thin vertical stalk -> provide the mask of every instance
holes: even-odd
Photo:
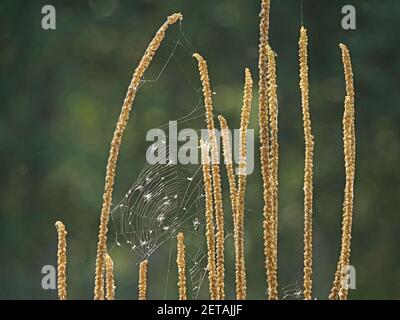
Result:
[[[218,297],[219,301],[225,299],[224,282],[225,273],[224,260],[224,243],[225,239],[224,232],[224,214],[223,209],[221,181],[219,163],[219,154],[214,122],[212,99],[212,95],[209,77],[207,64],[203,57],[196,53],[192,56],[197,60],[200,77],[202,84],[202,89],[204,97],[204,102],[206,113],[206,121],[209,134],[209,138],[211,146],[211,159],[212,163],[211,167],[212,171],[213,191],[214,198],[215,214],[217,230],[216,237],[216,271],[217,277]]]
[[[247,174],[247,130],[250,119],[252,97],[253,81],[250,71],[247,67],[245,70],[245,81],[243,97],[243,102],[241,115],[240,134],[240,151],[238,177],[237,207],[235,229],[235,244],[236,266],[236,298],[239,300],[244,300],[247,296],[247,287],[245,261],[244,246],[244,218],[245,198]]]
[[[268,206],[267,211],[270,223],[270,253],[271,257],[270,284],[270,299],[278,299],[277,259],[278,249],[278,162],[279,158],[278,131],[278,107],[276,75],[276,69],[275,52],[267,45],[268,70],[267,74],[268,86],[267,90],[268,100],[268,109],[270,134],[268,162],[269,181],[268,186]]]
[[[57,263],[57,284],[58,294],[59,300],[67,300],[67,284],[66,280],[67,276],[66,277],[67,259],[67,245],[66,238],[67,232],[64,224],[60,221],[56,221],[55,225],[58,235],[58,240]]]
[[[95,276],[94,298],[97,300],[104,298],[104,277],[103,272],[105,265],[105,261],[107,250],[106,246],[107,242],[108,225],[109,219],[116,168],[119,152],[124,132],[129,119],[129,116],[137,90],[144,73],[148,67],[161,43],[169,26],[184,18],[180,13],[175,13],[167,18],[167,20],[160,28],[150,43],[147,49],[134,73],[125,98],[112,140],[107,164],[104,190],[103,197],[103,202],[100,219],[97,249]]]
[[[106,262],[105,266],[106,274],[106,299],[109,300],[115,300],[115,288],[114,271],[114,267],[112,258],[107,254],[106,257]]]
[[[187,298],[186,291],[186,275],[185,273],[186,271],[185,254],[184,235],[181,231],[177,236],[177,256],[178,278],[178,282],[179,300],[186,300]]]
[[[304,179],[304,254],[304,298],[308,300],[312,299],[312,261],[313,255],[312,250],[312,230],[313,208],[313,159],[314,139],[311,128],[311,121],[309,107],[309,91],[308,68],[308,55],[307,51],[308,41],[307,33],[306,29],[302,26],[300,31],[299,50],[300,78],[300,85],[302,105],[303,121],[305,144],[305,156]]]
[[[210,171],[209,146],[201,140],[200,142],[202,165],[204,185],[205,201],[206,232],[208,259],[207,269],[208,269],[209,288],[211,301],[218,299],[218,294],[216,273],[215,250],[215,239],[213,211],[212,184],[212,180]]]
[[[351,237],[353,213],[354,191],[355,169],[355,158],[356,154],[355,143],[355,95],[351,60],[349,51],[344,44],[339,44],[342,53],[342,57],[346,87],[346,95],[344,104],[343,125],[343,140],[344,150],[345,172],[346,180],[345,184],[343,208],[342,229],[341,250],[334,281],[329,298],[345,300],[348,296],[347,269],[350,265]]]
[[[146,300],[147,298],[147,274],[148,260],[145,260],[140,263],[139,272],[139,283],[138,287],[139,291],[139,295],[138,299],[141,300]]]

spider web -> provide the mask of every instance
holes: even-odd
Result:
[[[207,256],[205,232],[204,203],[204,189],[202,181],[201,165],[183,165],[169,161],[165,164],[155,163],[156,157],[170,159],[167,135],[165,140],[160,141],[166,146],[148,160],[135,181],[118,204],[113,205],[111,216],[115,232],[115,242],[117,246],[124,246],[131,250],[142,260],[147,259],[170,240],[171,244],[170,249],[164,298],[166,298],[168,287],[169,276],[172,260],[172,247],[176,242],[175,238],[178,232],[183,232],[185,236],[187,270],[189,277],[189,286],[192,293],[192,298],[197,298],[206,274]],[[197,105],[194,110],[187,115],[177,120],[178,127],[191,121],[204,117],[203,108]],[[164,129],[169,125],[167,124],[158,128]]]
[[[183,232],[185,236],[186,258],[186,267],[188,278],[188,291],[193,299],[197,299],[203,286],[207,273],[207,249],[206,236],[204,187],[202,181],[202,171],[200,165],[182,165],[178,163],[158,164],[151,164],[153,160],[148,158],[141,171],[125,194],[119,202],[113,203],[111,213],[111,220],[115,235],[114,244],[110,247],[110,251],[115,246],[124,247],[138,256],[140,261],[148,259],[161,249],[169,246],[168,264],[164,290],[164,299],[167,299],[171,270],[174,270],[174,248],[176,248],[176,236],[178,232]],[[180,20],[178,34],[175,40],[170,34],[171,30],[166,35],[165,41],[172,47],[158,73],[151,79],[142,78],[138,86],[138,90],[146,85],[153,85],[158,96],[158,83],[171,64],[179,70],[197,98],[197,103],[191,107],[192,111],[176,120],[178,128],[182,126],[186,128],[203,128],[205,116],[201,86],[198,80],[197,67],[189,72],[181,58],[180,54],[189,59],[193,68],[194,62],[192,55],[197,51],[185,35]],[[160,142],[166,145],[161,154],[157,152],[157,157],[169,159],[168,138],[167,134],[165,141]],[[158,127],[168,133],[168,123]],[[225,241],[233,234],[225,229]],[[195,130],[200,138],[200,129]]]
[[[161,248],[170,243],[164,298],[167,298],[170,276],[170,271],[173,266],[173,249],[176,245],[176,236],[178,232],[183,232],[185,236],[186,256],[186,266],[188,278],[188,290],[191,294],[193,299],[197,298],[207,271],[207,253],[205,233],[204,198],[201,165],[182,165],[178,163],[154,164],[153,159],[147,159],[139,175],[119,202],[112,204],[111,218],[115,234],[115,245],[124,247],[135,253],[141,260],[148,259]],[[190,113],[176,120],[178,127],[183,125],[187,128],[197,128],[199,124],[189,123],[204,118],[204,109],[202,105],[201,87],[197,87],[179,57],[179,53],[183,53],[193,63],[192,55],[196,50],[185,35],[182,29],[182,21],[175,40],[170,29],[166,35],[165,46],[169,44],[172,48],[160,70],[152,79],[141,79],[138,90],[145,85],[154,85],[157,96],[159,80],[172,63],[189,84],[191,89],[197,97],[197,102]],[[169,159],[168,135],[162,143],[166,146],[156,155]],[[168,123],[158,128],[168,133]]]
[[[167,299],[173,272],[176,273],[176,236],[178,232],[183,232],[185,236],[186,258],[186,272],[188,276],[187,290],[191,299],[197,299],[204,284],[207,280],[207,245],[206,240],[204,187],[202,181],[201,165],[161,164],[151,164],[153,159],[143,159],[144,165],[137,177],[119,202],[113,204],[111,214],[112,225],[115,233],[114,245],[123,247],[134,253],[140,261],[151,258],[155,254],[166,251],[168,257],[166,263],[167,264],[163,298]],[[187,128],[198,128],[202,126],[205,116],[202,100],[201,86],[197,86],[198,81],[188,72],[177,53],[181,52],[192,61],[192,54],[197,51],[193,47],[183,32],[180,22],[178,36],[174,39],[167,33],[165,41],[172,46],[158,73],[151,79],[141,79],[138,89],[146,85],[153,86],[158,95],[158,83],[168,68],[172,64],[179,70],[197,98],[197,103],[191,107],[191,112],[177,119],[177,126]],[[303,295],[301,281],[296,281],[280,288],[280,299],[302,299]],[[157,153],[157,157],[169,159],[168,141],[170,137],[166,134],[166,139],[160,142],[166,146],[161,153]],[[168,123],[157,127],[168,133]],[[233,235],[225,229],[225,240]],[[200,137],[200,128],[196,131]],[[291,276],[292,280],[299,277]]]
[[[176,236],[178,232],[183,232],[185,236],[186,258],[186,269],[188,277],[187,287],[190,298],[197,299],[203,286],[204,281],[207,277],[207,246],[206,239],[204,187],[202,181],[202,171],[200,165],[182,165],[178,163],[152,164],[152,159],[143,159],[143,165],[142,169],[132,184],[119,201],[112,204],[111,219],[115,237],[113,245],[123,247],[134,253],[140,261],[150,258],[154,255],[165,251],[168,256],[164,294],[163,298],[167,300],[171,272],[176,272],[175,256],[176,246]],[[202,128],[205,118],[201,86],[198,80],[197,68],[194,68],[194,77],[181,59],[180,53],[189,58],[193,67],[192,53],[197,52],[182,30],[182,22],[180,22],[178,34],[175,40],[171,35],[171,30],[166,35],[165,41],[171,48],[158,72],[150,79],[143,78],[138,86],[138,90],[145,86],[153,86],[158,96],[159,82],[172,64],[183,76],[197,98],[197,104],[190,106],[191,112],[177,119],[177,126],[186,128]],[[162,154],[157,153],[157,158],[170,158],[168,146],[169,138],[166,134],[166,139],[160,142],[166,146],[160,149]],[[282,296],[293,297],[292,288],[287,287],[282,290]],[[167,133],[169,123],[157,127]],[[233,234],[225,230],[225,240]],[[200,129],[196,131],[200,137]]]

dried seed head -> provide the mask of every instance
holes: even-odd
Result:
[[[355,171],[356,167],[355,158],[355,145],[356,141],[355,134],[355,104],[354,100],[355,95],[354,88],[352,66],[349,51],[344,44],[339,44],[342,53],[342,57],[346,87],[346,94],[344,106],[343,123],[343,138],[346,182],[345,184],[343,208],[342,229],[341,250],[334,281],[329,298],[334,299],[338,298],[342,300],[347,299],[348,293],[348,288],[342,285],[347,282],[347,268],[350,264],[351,237],[353,214],[354,189]]]
[[[148,260],[145,260],[140,263],[139,272],[139,300],[146,300],[147,298],[147,270]]]
[[[107,250],[106,246],[107,240],[108,226],[112,197],[117,161],[124,132],[129,119],[129,115],[135,98],[137,89],[145,71],[146,71],[165,36],[166,31],[171,24],[183,19],[183,17],[179,12],[168,17],[166,22],[160,28],[150,43],[134,73],[125,98],[123,104],[122,108],[114,133],[112,140],[107,164],[104,190],[103,197],[103,203],[101,212],[99,229],[97,249],[94,296],[95,300],[104,299],[104,277],[103,273]]]
[[[106,299],[109,300],[114,300],[115,298],[115,283],[114,279],[113,260],[107,253],[106,258],[105,268],[106,272]]]
[[[267,221],[266,221],[268,233],[268,246],[267,250],[269,254],[268,263],[268,269],[269,285],[268,289],[269,295],[269,299],[273,300],[278,299],[277,261],[277,254],[278,246],[277,242],[278,224],[278,154],[278,126],[277,117],[278,111],[276,75],[276,70],[275,53],[267,44],[267,87],[269,131],[269,147],[267,159],[268,182],[267,183],[267,206],[266,210],[267,214]]]
[[[236,262],[235,263],[236,269],[235,273],[236,277],[236,298],[239,300],[244,300],[247,296],[246,273],[245,266],[244,243],[244,211],[245,199],[246,181],[247,177],[246,172],[247,151],[246,147],[247,139],[247,130],[250,118],[253,82],[250,71],[246,67],[245,72],[245,80],[243,98],[243,103],[241,115],[240,136],[240,153],[237,197],[236,202],[236,218],[234,222],[234,229],[235,251]]]
[[[200,139],[200,144],[202,160],[202,166],[204,183],[205,201],[206,232],[208,255],[208,264],[207,264],[209,284],[210,296],[212,300],[218,299],[218,292],[216,271],[215,252],[215,240],[213,210],[212,182],[210,170],[209,151],[209,146]]]
[[[193,56],[198,62],[198,66],[200,77],[202,84],[202,88],[206,113],[206,121],[209,134],[209,138],[211,146],[212,172],[213,191],[214,199],[216,223],[217,227],[216,242],[216,257],[217,255],[216,266],[218,296],[217,298],[221,300],[225,298],[224,287],[225,268],[224,265],[224,243],[225,239],[224,232],[224,218],[222,196],[222,191],[220,173],[218,155],[218,147],[216,139],[215,128],[213,117],[212,95],[209,78],[207,63],[197,52]]]
[[[64,224],[60,221],[58,221],[54,224],[57,230],[58,236],[57,267],[57,280],[58,296],[60,300],[67,300],[67,285],[66,278],[67,258],[66,253],[67,247],[66,238],[67,232]]]
[[[264,250],[265,260],[265,267],[267,276],[268,290],[268,295],[269,299],[274,299],[277,297],[276,288],[276,278],[274,268],[275,259],[274,244],[274,234],[275,224],[270,210],[272,201],[271,189],[269,185],[271,180],[271,174],[269,170],[269,149],[270,151],[269,130],[268,99],[268,55],[269,31],[270,0],[262,0],[261,5],[260,22],[259,64],[258,62],[259,74],[259,97],[258,106],[260,133],[260,158],[263,183],[263,198],[264,202],[263,213],[264,218],[263,225]]]
[[[177,256],[178,278],[179,300],[185,300],[187,299],[186,292],[186,276],[185,272],[186,268],[185,257],[185,253],[184,236],[182,232],[180,232],[177,236]]]
[[[304,180],[304,298],[308,300],[312,299],[312,220],[313,210],[312,206],[313,200],[313,158],[314,138],[311,129],[311,121],[309,109],[309,91],[308,68],[308,55],[307,51],[308,41],[307,33],[306,29],[302,26],[300,31],[299,50],[300,78],[300,86],[302,103],[303,123],[305,142],[305,157]]]
[[[228,124],[226,119],[220,114],[218,117],[220,123],[223,149],[224,162],[225,162],[230,190],[230,196],[232,209],[232,213],[234,224],[235,226],[236,213],[237,209],[236,202],[237,198],[236,194],[237,194],[235,177],[234,172],[232,158],[232,152],[231,137]]]

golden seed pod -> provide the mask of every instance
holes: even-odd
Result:
[[[67,258],[66,253],[67,247],[66,238],[67,232],[64,224],[60,221],[56,221],[55,225],[58,235],[57,268],[57,282],[58,296],[60,300],[67,300],[67,284],[66,280],[67,276],[66,274],[67,262]]]
[[[206,233],[207,244],[208,254],[208,262],[207,266],[208,272],[209,285],[210,297],[212,301],[218,299],[218,291],[216,270],[215,253],[215,235],[214,228],[213,205],[212,184],[212,180],[210,171],[209,146],[200,140],[201,155],[204,186],[205,200]]]
[[[351,237],[353,213],[354,191],[354,185],[356,164],[355,161],[356,152],[355,145],[356,141],[355,134],[355,96],[353,76],[351,60],[349,50],[344,44],[339,44],[342,53],[342,57],[346,87],[346,95],[344,104],[343,125],[343,140],[344,150],[345,172],[346,181],[345,183],[343,207],[342,229],[341,248],[339,260],[334,280],[329,299],[339,299],[343,300],[347,299],[348,293],[348,289],[346,284],[347,280],[347,268],[350,264],[351,241]]]
[[[97,300],[104,298],[104,278],[103,271],[105,266],[105,262],[107,250],[106,246],[107,242],[108,225],[112,198],[113,189],[115,178],[116,166],[123,135],[129,119],[129,115],[136,95],[137,89],[144,74],[151,62],[165,36],[166,31],[169,26],[184,18],[179,12],[167,17],[167,21],[162,25],[153,38],[135,70],[130,84],[128,88],[112,139],[106,171],[105,183],[103,197],[103,203],[101,212],[99,229],[97,249],[95,276],[94,298]]]
[[[106,299],[109,300],[115,300],[115,289],[114,270],[113,261],[111,257],[107,254],[106,257],[106,262],[105,266],[106,274]]]
[[[300,78],[300,86],[302,103],[303,123],[305,142],[305,157],[304,180],[304,263],[304,298],[308,300],[312,299],[312,236],[313,196],[313,159],[314,139],[311,128],[311,121],[309,107],[309,91],[308,68],[308,55],[307,51],[308,41],[307,33],[306,29],[302,26],[300,31],[299,50]]]
[[[181,231],[177,236],[177,256],[178,278],[178,284],[179,296],[179,300],[186,300],[187,298],[186,291],[187,293],[186,286],[186,277],[185,270],[186,272],[185,254],[184,235]]]
[[[139,295],[138,299],[141,300],[146,300],[147,298],[147,272],[148,260],[145,260],[140,263],[139,272],[139,283],[138,287],[139,291]]]
[[[209,134],[209,138],[211,146],[211,155],[212,163],[211,167],[212,173],[212,179],[215,213],[217,229],[216,238],[216,265],[217,283],[218,295],[217,299],[221,300],[225,298],[224,285],[225,270],[224,263],[224,243],[225,239],[224,230],[224,218],[221,181],[219,164],[218,147],[216,137],[213,112],[212,97],[207,64],[203,57],[197,53],[192,56],[197,60],[200,77],[202,84],[202,88],[206,113],[206,121]]]

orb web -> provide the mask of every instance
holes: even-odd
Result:
[[[149,259],[153,254],[170,240],[171,244],[167,273],[166,293],[168,286],[170,268],[173,268],[172,247],[177,244],[175,239],[178,232],[183,232],[185,236],[186,254],[186,264],[188,280],[188,289],[191,293],[191,298],[197,298],[206,274],[207,256],[205,233],[205,221],[204,212],[205,208],[201,164],[189,164],[183,165],[169,161],[170,157],[168,144],[169,138],[167,134],[165,139],[160,142],[165,145],[155,153],[150,153],[145,165],[134,182],[119,202],[112,205],[111,218],[115,234],[115,244],[127,248],[135,253],[140,260]],[[183,126],[188,127],[190,122],[204,117],[203,107],[196,106],[189,114],[177,120],[178,128]],[[167,164],[156,163],[152,157],[167,159]],[[166,130],[167,124],[158,128]]]
[[[181,165],[180,163],[152,164],[152,159],[143,159],[144,163],[142,170],[126,192],[118,202],[113,203],[111,213],[111,223],[115,234],[114,243],[110,249],[115,245],[127,248],[137,256],[139,262],[150,258],[160,250],[164,252],[169,252],[164,291],[164,300],[169,297],[168,288],[172,288],[171,275],[176,269],[176,236],[178,232],[183,232],[185,236],[187,285],[188,298],[197,299],[203,286],[204,281],[207,277],[207,251],[205,219],[204,213],[205,209],[204,188],[202,181],[202,172],[200,164]],[[197,51],[185,35],[180,21],[178,34],[175,40],[169,30],[164,41],[170,45],[170,50],[160,67],[160,71],[153,73],[152,78],[142,78],[138,87],[138,92],[144,86],[154,86],[154,96],[159,96],[161,80],[165,81],[163,75],[172,67],[183,75],[183,78],[196,98],[197,104],[189,106],[190,112],[176,120],[178,128],[192,128],[200,136],[200,129],[193,128],[202,128],[205,118],[201,86],[198,80],[197,68],[188,69],[188,65],[195,66],[192,55]],[[160,142],[166,147],[156,154],[158,158],[170,158],[168,142],[170,137],[165,135],[166,139]],[[169,122],[157,127],[167,134]],[[226,231],[226,237],[231,235]]]

